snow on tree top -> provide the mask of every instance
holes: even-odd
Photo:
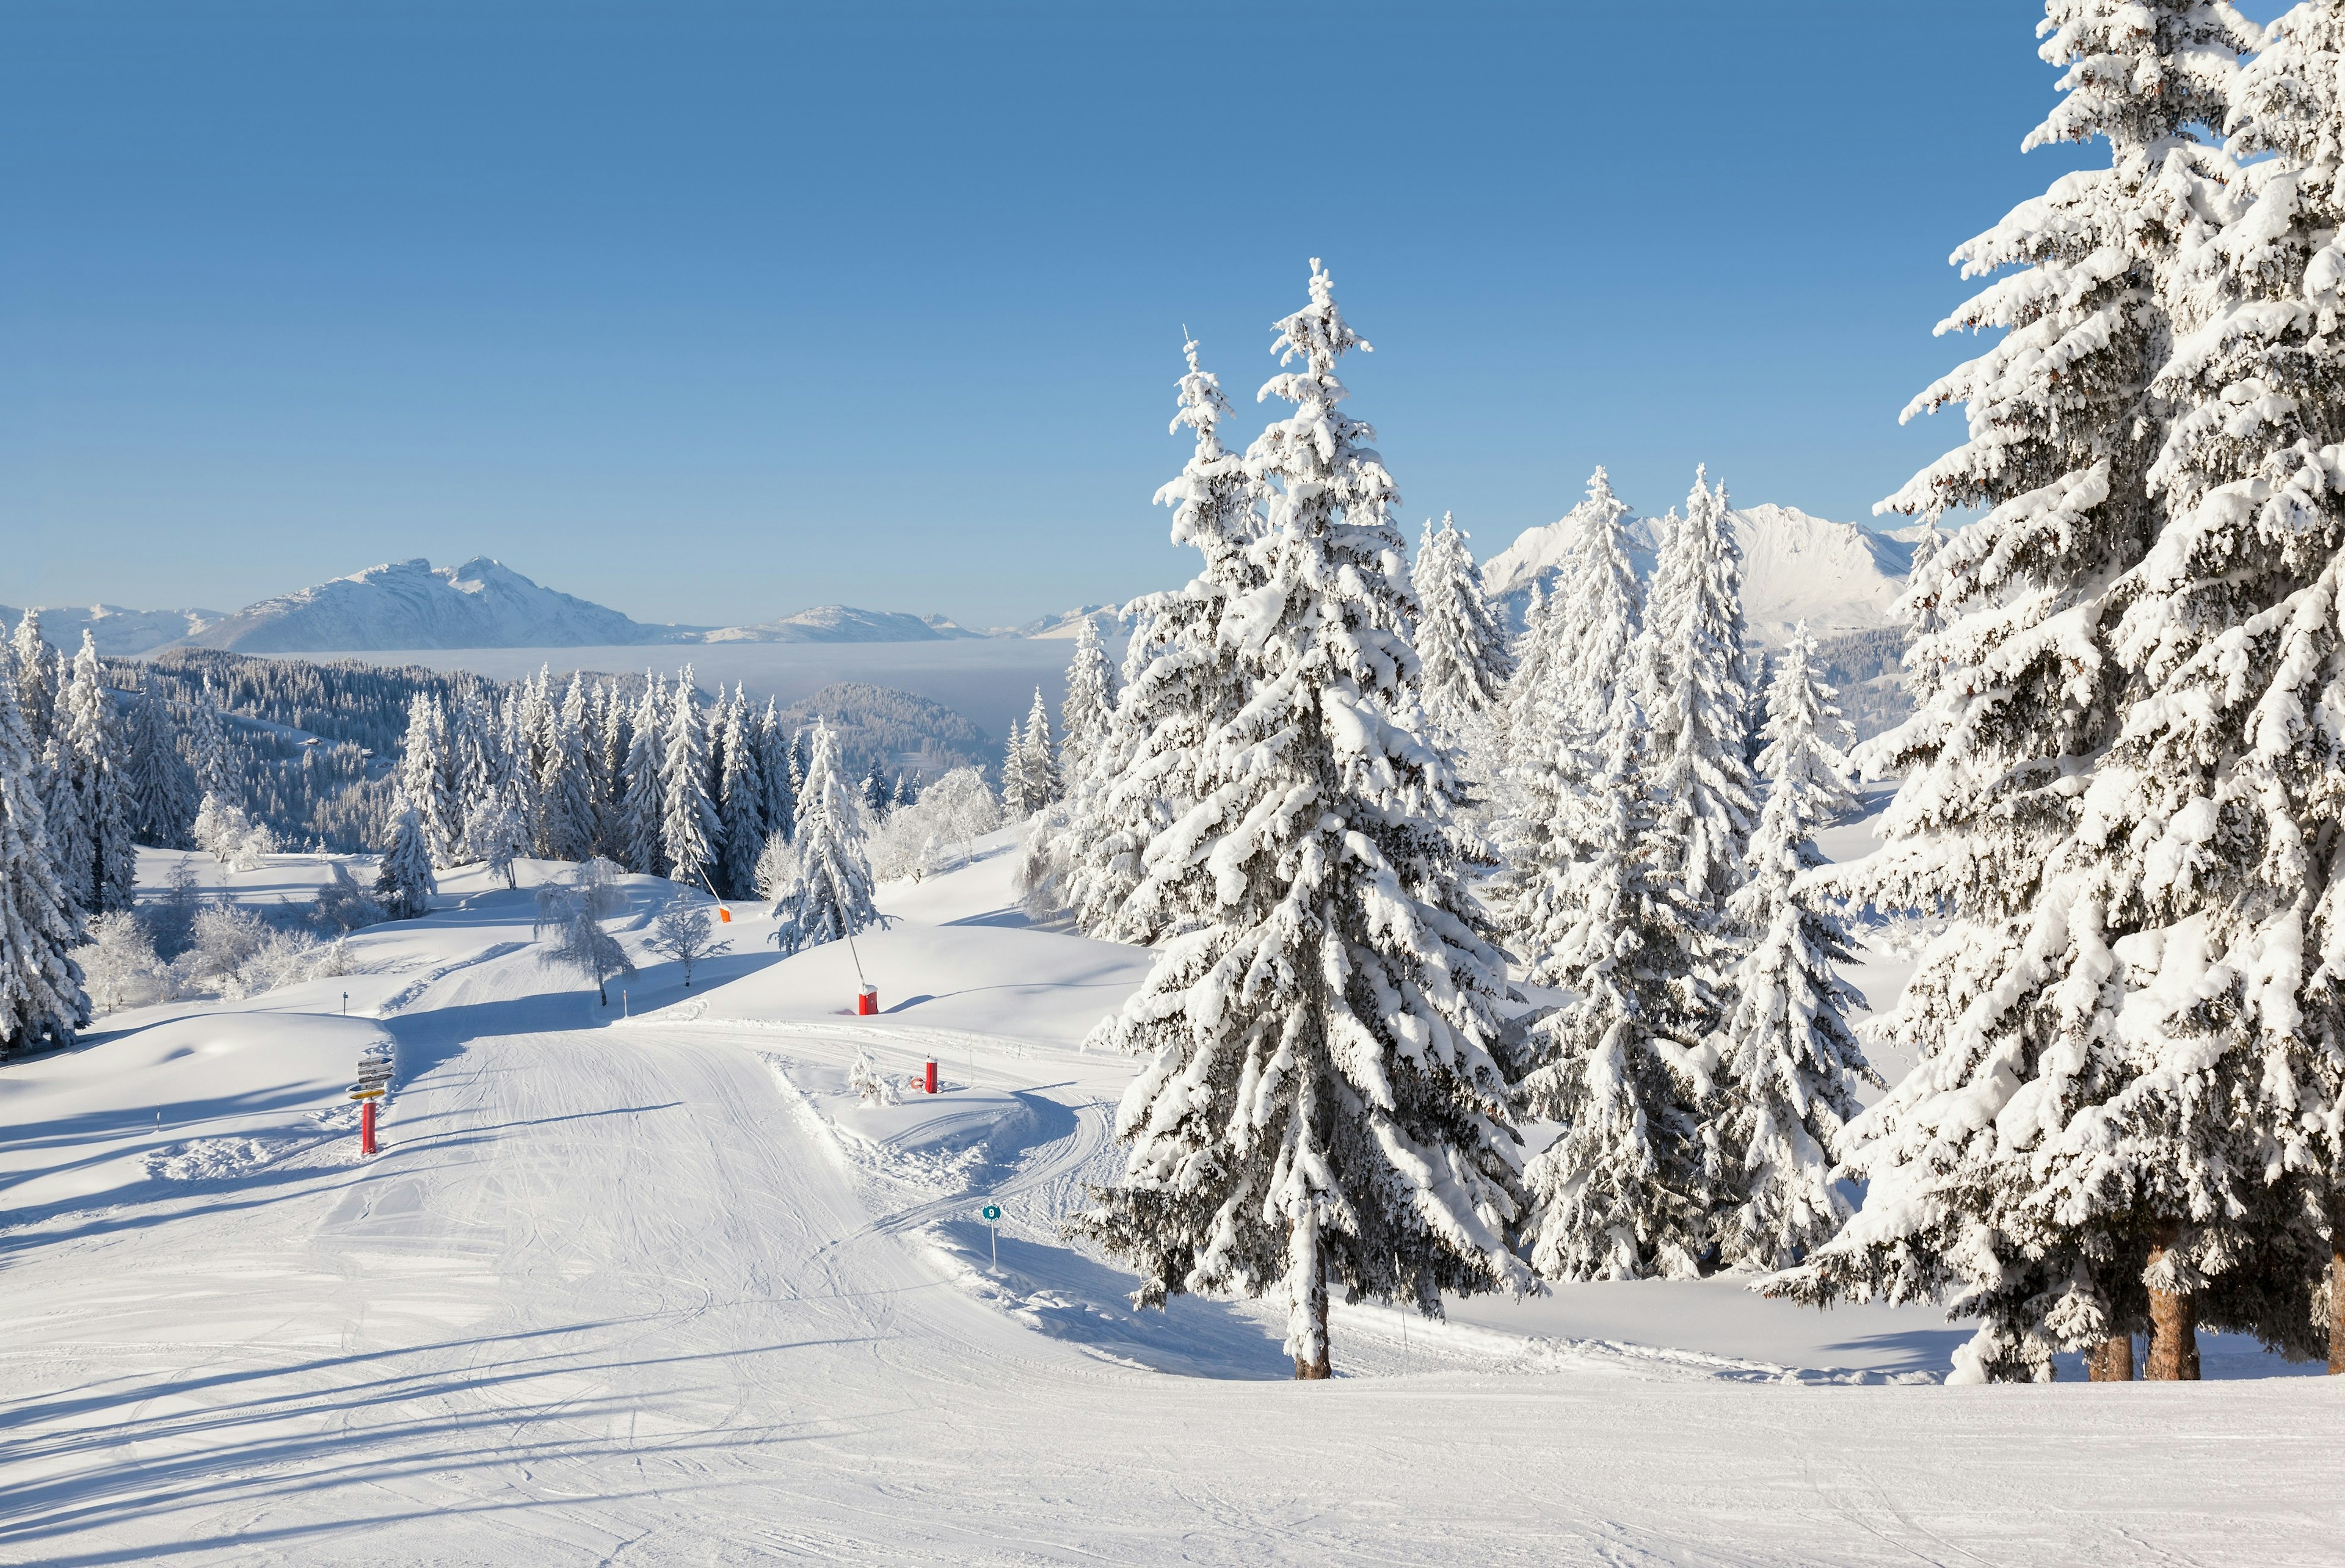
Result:
[[[1815,517],[1793,508],[1762,503],[1729,511],[1729,523],[1743,556],[1743,602],[1750,637],[1769,647],[1782,644],[1802,620],[1819,634],[1899,625],[1891,609],[1903,591],[1914,543],[1912,528],[1891,532]],[[1568,519],[1527,530],[1482,568],[1486,591],[1494,607],[1503,607],[1511,623],[1519,628],[1533,581],[1549,585],[1570,544]],[[1627,525],[1629,554],[1640,577],[1650,580],[1662,533],[1662,520],[1648,517]]]

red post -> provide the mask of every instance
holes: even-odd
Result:
[[[857,1012],[858,1016],[873,1016],[878,1012],[877,990],[875,986],[865,985],[858,989],[857,999]]]
[[[938,1062],[929,1059],[925,1065],[925,1093],[933,1094],[938,1093]]]
[[[361,1103],[361,1124],[360,1128],[361,1154],[373,1155],[378,1152],[376,1138],[376,1101],[370,1099]]]

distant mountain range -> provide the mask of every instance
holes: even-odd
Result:
[[[1111,639],[1131,629],[1114,605],[1088,605],[1013,627],[973,631],[945,618],[827,604],[754,624],[715,628],[637,622],[620,612],[542,586],[493,559],[480,556],[454,567],[436,568],[422,559],[384,564],[227,612],[198,609],[140,612],[112,606],[41,610],[44,634],[53,644],[70,651],[87,629],[102,652],[126,657],[173,647],[213,648],[249,653],[344,653],[462,649],[595,647],[704,643],[871,643],[1001,638],[1071,639],[1087,620]],[[1729,514],[1744,555],[1745,612],[1754,640],[1777,644],[1802,618],[1821,634],[1889,627],[1920,531],[1878,531],[1763,503]],[[1483,565],[1487,590],[1518,627],[1532,582],[1551,581],[1564,556],[1567,525],[1561,521],[1528,530]],[[1662,521],[1645,517],[1629,526],[1632,559],[1649,575]],[[10,626],[21,612],[0,605]]]
[[[1112,610],[1088,606],[1021,627],[974,632],[939,615],[924,616],[829,605],[750,625],[716,628],[638,622],[613,609],[543,587],[492,558],[477,557],[455,567],[435,568],[425,559],[387,563],[228,612],[208,610],[134,611],[102,604],[89,609],[41,607],[43,636],[55,646],[71,651],[88,629],[103,653],[127,657],[174,647],[210,648],[249,653],[351,653],[406,650],[587,647],[729,642],[900,642],[1007,636],[1070,636],[1086,614],[1098,618],[1111,636],[1119,623]],[[22,612],[0,605],[10,627]]]
[[[1896,624],[1891,608],[1903,590],[1920,526],[1888,532],[1815,517],[1795,509],[1761,503],[1730,512],[1730,523],[1743,554],[1745,618],[1752,639],[1769,645],[1781,643],[1802,619],[1818,634],[1872,630]],[[1550,586],[1568,545],[1567,519],[1528,530],[1483,566],[1486,591],[1519,628],[1533,581]],[[1644,517],[1628,525],[1630,560],[1640,574],[1650,578],[1665,520]]]

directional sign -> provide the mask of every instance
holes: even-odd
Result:
[[[369,1100],[381,1098],[385,1092],[382,1088],[360,1086],[352,1086],[349,1090],[349,1097],[354,1100]]]
[[[981,1210],[981,1217],[989,1222],[998,1221],[1001,1215],[1001,1209],[997,1205],[987,1205]]]

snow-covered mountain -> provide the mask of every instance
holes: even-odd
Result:
[[[825,605],[765,622],[709,631],[694,640],[710,642],[917,642],[981,637],[942,616],[917,616],[907,613],[873,611],[838,605]]]
[[[1881,531],[1812,516],[1796,509],[1764,503],[1731,511],[1731,522],[1743,554],[1745,613],[1751,636],[1761,643],[1777,644],[1802,618],[1820,634],[1894,625],[1891,607],[1903,590],[1917,529]],[[1568,530],[1562,521],[1528,530],[1482,567],[1487,591],[1518,627],[1533,581],[1550,582],[1566,553]],[[1629,553],[1639,573],[1650,575],[1663,520],[1645,517],[1629,525]]]
[[[249,652],[328,652],[414,649],[615,645],[682,641],[700,629],[642,625],[616,611],[545,588],[487,557],[477,557],[453,568],[434,568],[423,558],[382,565],[249,606],[183,640],[182,644]]]
[[[100,653],[121,658],[135,655],[194,635],[226,617],[223,612],[202,609],[141,611],[101,603],[86,607],[38,607],[44,641],[67,653],[78,649],[84,630],[89,631]],[[21,618],[22,610],[0,605],[0,619],[12,630]]]
[[[1111,639],[1125,635],[1132,628],[1116,605],[1087,605],[1059,614],[1042,617],[1020,626],[996,629],[991,635],[1046,639],[1074,639],[1084,621],[1091,621],[1102,639]]]

